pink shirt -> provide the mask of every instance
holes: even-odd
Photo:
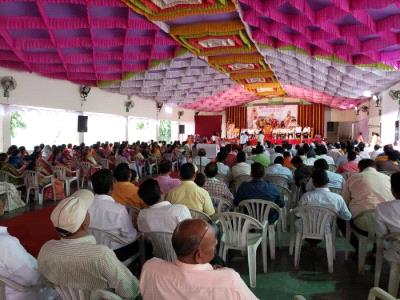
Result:
[[[167,193],[172,189],[180,185],[181,182],[182,181],[176,178],[172,178],[171,176],[167,175],[159,175],[159,176],[155,178],[159,184],[160,188],[162,193],[166,194]]]
[[[140,288],[143,299],[150,300],[175,299],[173,300],[188,299],[195,300],[216,299],[233,300],[240,299],[247,300],[258,299],[249,289],[243,281],[238,273],[229,268],[223,268],[214,270],[210,264],[187,264],[177,261],[173,263],[164,261],[157,258],[153,258],[144,264],[140,278]]]
[[[339,166],[337,170],[337,173],[347,173],[345,172],[355,173],[359,172],[358,165],[359,164],[355,161],[349,161],[351,162],[344,163]]]

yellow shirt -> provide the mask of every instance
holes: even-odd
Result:
[[[116,182],[113,187],[113,191],[112,196],[116,202],[117,202],[123,205],[128,205],[136,207],[142,209],[148,207],[138,195],[138,187],[137,187],[133,184],[129,182]]]
[[[174,204],[181,204],[187,206],[188,208],[200,211],[210,216],[214,214],[215,210],[213,206],[211,198],[206,190],[198,186],[192,181],[182,181],[182,183],[177,187],[168,192],[167,200]]]

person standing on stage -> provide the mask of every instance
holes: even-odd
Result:
[[[295,134],[297,139],[301,139],[302,129],[302,127],[301,126],[297,126],[295,129]]]
[[[258,141],[262,146],[264,143],[264,134],[262,130],[261,130],[258,135]]]
[[[363,135],[362,132],[359,132],[358,136],[356,142],[357,140],[357,144],[364,143]]]
[[[247,131],[246,132],[242,132],[240,136],[240,144],[243,148],[244,147],[245,143],[246,145],[249,139]]]

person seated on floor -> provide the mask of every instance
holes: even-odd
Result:
[[[50,217],[52,223],[61,238],[60,240],[51,240],[46,242],[42,247],[38,256],[38,267],[40,274],[53,284],[57,286],[62,286],[80,289],[84,292],[85,299],[89,299],[91,292],[97,289],[111,289],[118,295],[123,298],[135,299],[139,294],[138,281],[131,273],[118,259],[113,251],[109,248],[103,245],[97,245],[94,237],[88,234],[90,223],[90,217],[88,210],[94,199],[93,193],[88,190],[83,189],[76,192],[71,196],[61,201],[53,210]]]
[[[357,157],[356,152],[352,151],[349,151],[347,154],[347,162],[340,164],[337,170],[337,173],[341,174],[342,173],[355,173],[359,171],[358,164],[356,160]]]
[[[203,187],[209,194],[213,201],[214,207],[218,207],[218,203],[215,202],[214,197],[219,197],[224,199],[232,203],[233,199],[233,196],[231,192],[225,182],[221,181],[215,177],[218,175],[218,167],[216,163],[210,162],[205,168],[205,174],[207,178]]]
[[[257,145],[253,150],[254,157],[253,155],[250,159],[254,161],[255,162],[260,163],[263,167],[267,167],[270,163],[270,156],[266,154],[262,145]]]
[[[156,181],[157,181],[163,194],[167,194],[170,190],[180,185],[181,184],[181,180],[177,178],[173,178],[170,176],[172,169],[172,164],[170,160],[166,160],[161,161],[159,165],[159,171],[160,175],[156,177]]]
[[[284,207],[285,203],[283,198],[279,191],[273,184],[268,182],[264,180],[265,174],[265,168],[259,163],[256,162],[251,165],[251,181],[244,182],[240,185],[238,190],[234,199],[234,204],[237,206],[241,201],[249,199],[260,199],[272,202],[276,204],[280,207]],[[272,224],[278,219],[278,214],[275,210],[271,210],[268,219],[270,224]]]
[[[112,194],[112,198],[117,202],[123,205],[136,207],[141,209],[147,207],[145,203],[142,201],[138,195],[138,187],[131,182],[132,172],[129,168],[129,165],[126,163],[121,163],[114,169],[114,177],[116,181],[113,186]]]
[[[316,160],[314,163],[314,171],[319,170],[325,170],[327,175],[329,179],[328,188],[334,188],[342,190],[344,186],[345,180],[343,176],[339,174],[329,171],[329,166],[326,160],[321,158],[321,159]],[[310,178],[307,183],[306,187],[306,191],[311,191],[315,189],[314,185],[313,184],[313,180]]]
[[[283,166],[284,162],[284,158],[281,156],[277,156],[279,157],[276,157],[273,164],[267,167],[265,171],[266,175],[280,175],[285,177],[289,183],[293,181],[293,175],[289,168]]]
[[[332,209],[337,213],[339,218],[343,220],[351,220],[352,215],[347,206],[344,200],[341,195],[331,192],[328,187],[329,182],[329,178],[326,170],[320,169],[316,169],[312,175],[312,183],[315,188],[313,190],[302,195],[298,204],[298,206],[319,206]],[[296,220],[296,226],[301,226],[301,220]]]
[[[390,233],[400,233],[400,172],[391,175],[391,190],[394,197],[396,201],[391,201],[380,203],[376,208],[376,235],[379,237],[383,237]],[[384,255],[387,260],[391,262],[397,262],[400,260],[400,256],[399,252],[400,248],[400,244],[398,241],[394,241],[385,247],[388,249],[384,251]]]
[[[181,165],[180,174],[182,182],[179,186],[173,189],[169,192],[167,196],[167,200],[174,204],[181,204],[185,205],[189,208],[203,212],[208,215],[211,216],[216,213],[210,196],[206,190],[198,186],[194,182],[196,175],[194,164],[189,163]]]
[[[146,179],[141,185],[138,192],[140,197],[149,207],[141,210],[138,216],[138,227],[139,231],[144,233],[153,232],[164,232],[173,233],[178,223],[186,219],[191,219],[191,215],[189,210],[185,205],[177,204],[172,204],[167,201],[165,201],[157,181],[153,179]]]
[[[198,156],[194,157],[193,162],[198,168],[200,172],[203,172],[205,167],[210,161],[207,157],[206,155],[206,151],[204,148],[200,148],[197,153],[197,155]]]
[[[132,223],[132,219],[129,215],[126,207],[115,201],[112,197],[113,177],[111,171],[107,169],[102,169],[93,174],[92,178],[93,190],[95,194],[94,200],[88,210],[91,220],[89,228],[97,230],[106,231],[115,235],[128,242],[129,244],[119,242],[114,240],[112,241],[103,240],[102,235],[95,232],[94,233],[98,243],[105,245],[113,249],[119,259],[123,261],[129,258],[132,254],[138,250],[138,242],[136,242],[137,232]]]
[[[395,150],[391,150],[387,152],[387,155],[388,159],[384,161],[377,161],[376,165],[377,170],[381,172],[386,172],[390,174],[400,172],[400,167],[398,163],[400,159],[400,153]]]
[[[239,151],[237,155],[237,164],[232,167],[232,178],[234,179],[238,177],[238,176],[242,176],[246,175],[250,176],[251,171],[251,167],[249,163],[246,162],[246,153],[243,151]]]
[[[390,182],[390,177],[384,174],[378,172],[375,168],[376,166],[374,161],[370,159],[363,159],[358,164],[360,172],[352,174],[346,181],[343,190],[342,195],[348,206],[354,218],[366,210],[375,209],[378,204],[388,201],[392,199],[391,187]],[[353,228],[361,229],[367,235],[368,225],[366,218],[358,218],[354,224]]]
[[[228,268],[215,268],[209,263],[213,258],[216,251],[217,242],[216,233],[213,226],[202,220],[198,219],[186,220],[178,224],[173,234],[172,244],[178,259],[174,262],[167,262],[158,258],[153,258],[145,263],[142,270],[140,281],[140,289],[142,297],[147,300],[178,299],[190,299],[194,300],[213,299],[222,299],[226,300],[233,299],[257,299],[241,278],[239,274],[232,269]]]

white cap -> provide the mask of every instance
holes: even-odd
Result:
[[[71,233],[75,233],[80,227],[84,221],[88,210],[92,203],[94,199],[94,194],[88,190],[83,189],[79,190],[69,197],[61,201],[55,208],[52,212],[50,218],[55,228],[56,227],[62,229]]]

